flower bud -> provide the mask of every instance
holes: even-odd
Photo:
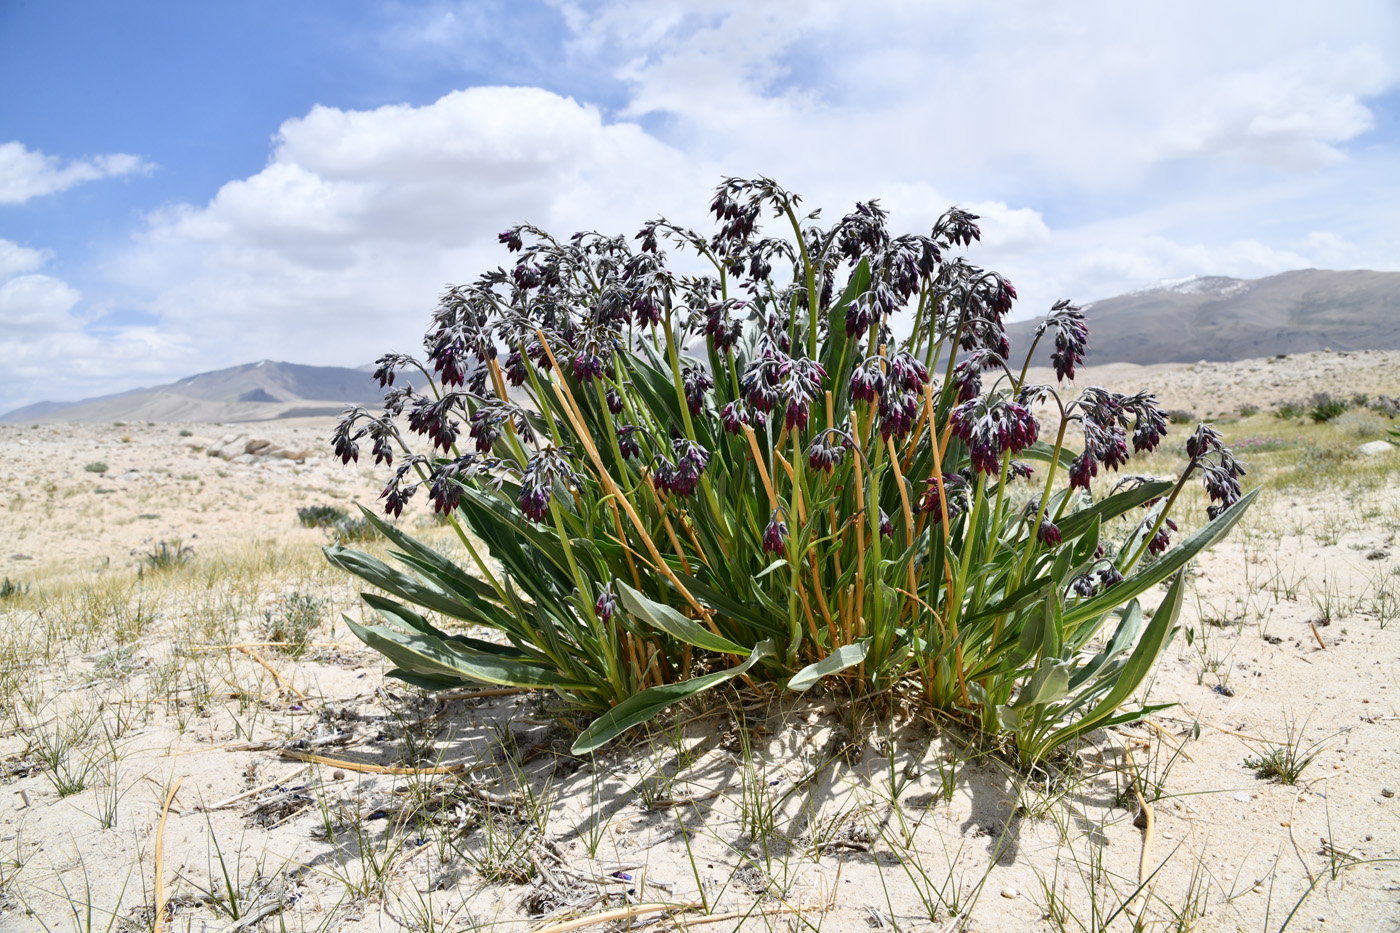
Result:
[[[785,549],[785,545],[788,535],[788,528],[787,523],[779,519],[776,512],[765,530],[763,537],[763,550],[768,553],[775,554],[781,554]]]

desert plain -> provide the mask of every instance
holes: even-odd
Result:
[[[1049,771],[1025,774],[1002,749],[910,707],[858,703],[817,690],[803,696],[739,689],[703,695],[587,760],[568,755],[573,725],[545,696],[486,690],[433,695],[384,677],[387,665],[342,624],[363,614],[358,585],[326,562],[319,549],[339,537],[359,538],[355,504],[374,506],[384,473],[329,456],[330,418],[241,423],[2,424],[0,435],[0,928],[7,930],[892,930],[1400,930],[1400,448],[1387,443],[1392,417],[1359,402],[1327,423],[1277,407],[1322,391],[1344,398],[1400,395],[1400,352],[1370,351],[1187,365],[1113,365],[1081,370],[1077,384],[1152,390],[1183,420],[1140,470],[1172,473],[1191,417],[1214,421],[1265,491],[1231,536],[1192,564],[1181,625],[1139,702],[1168,705],[1136,725],[1097,732]],[[399,522],[458,560],[464,552],[418,498]],[[299,456],[209,455],[241,434]],[[349,524],[305,528],[297,512],[317,505],[343,509]],[[1204,522],[1205,497],[1193,486],[1187,524]],[[382,556],[385,545],[369,536],[354,545]]]

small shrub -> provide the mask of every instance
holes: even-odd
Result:
[[[296,590],[280,599],[275,607],[264,611],[261,633],[267,641],[279,643],[279,650],[293,657],[300,657],[305,651],[311,639],[312,634],[320,625],[326,600]]]
[[[1236,454],[1241,455],[1278,451],[1293,448],[1295,444],[1284,439],[1268,436],[1250,436],[1233,441],[1231,447]]]
[[[339,541],[358,542],[373,540],[378,535],[373,526],[363,518],[352,518],[341,508],[327,504],[298,508],[297,513],[300,522],[304,527],[326,529]]]
[[[29,584],[15,581],[14,582],[7,575],[0,584],[0,601],[25,594],[29,591]]]
[[[1252,404],[1244,404],[1238,410],[1239,418],[1248,418],[1258,414],[1259,408]]]
[[[1307,444],[1299,449],[1299,468],[1317,472],[1330,472],[1359,458],[1357,451],[1349,446],[1327,446],[1316,444]]]
[[[194,552],[192,547],[182,543],[178,538],[171,541],[161,540],[149,551],[142,556],[142,570],[163,571],[183,566],[192,559]]]
[[[1351,406],[1350,400],[1324,392],[1317,392],[1312,395],[1308,402],[1308,414],[1314,422],[1319,423],[1329,422],[1346,412]]]
[[[1353,408],[1333,420],[1332,424],[1346,435],[1361,440],[1367,440],[1380,437],[1385,434],[1388,424],[1382,416],[1366,408]]]
[[[178,437],[189,437],[193,436],[193,432],[188,429],[180,429],[178,433]]]
[[[347,520],[348,516],[345,510],[329,504],[324,504],[297,508],[297,514],[298,520],[302,526],[312,528],[320,528],[331,527],[340,522]]]
[[[1400,397],[1380,395],[1370,403],[1369,408],[1378,415],[1393,420],[1400,416]]]
[[[107,472],[109,468],[105,462],[99,461],[94,461],[86,464],[83,469],[87,472],[98,474],[103,474]]]
[[[1290,420],[1298,418],[1304,415],[1307,410],[1305,403],[1294,400],[1279,402],[1276,406],[1274,412],[1275,416],[1281,419]]]
[[[1188,424],[1193,423],[1196,419],[1195,413],[1187,410],[1167,410],[1165,414],[1168,420],[1172,424]]]
[[[365,542],[374,540],[378,536],[378,532],[374,526],[364,518],[351,518],[347,517],[335,522],[332,528],[333,534],[341,542]]]

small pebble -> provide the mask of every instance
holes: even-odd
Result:
[[[1005,887],[1000,892],[1002,897],[1009,899],[1014,899],[1019,897],[1019,892],[1013,888],[1009,887]]]
[[[1387,787],[1382,787],[1381,792],[1381,796],[1388,798],[1393,798],[1396,792],[1393,788]]]
[[[338,769],[333,772],[332,776],[333,780],[338,781],[343,780],[346,776],[345,771]]]

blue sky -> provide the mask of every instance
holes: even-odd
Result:
[[[597,3],[375,2],[113,3],[0,1],[0,297],[0,355],[13,376],[0,382],[0,411],[36,400],[101,394],[261,357],[353,366],[390,348],[411,350],[441,287],[501,262],[493,233],[524,219],[565,232],[584,227],[628,231],[655,213],[703,225],[707,191],[722,174],[770,174],[835,215],[857,198],[881,197],[902,226],[919,230],[952,202],[983,213],[985,241],[972,257],[1015,280],[1027,315],[1064,296],[1086,301],[1165,279],[1205,273],[1255,277],[1302,266],[1400,269],[1400,8],[1393,3],[1045,3],[612,0]]]

